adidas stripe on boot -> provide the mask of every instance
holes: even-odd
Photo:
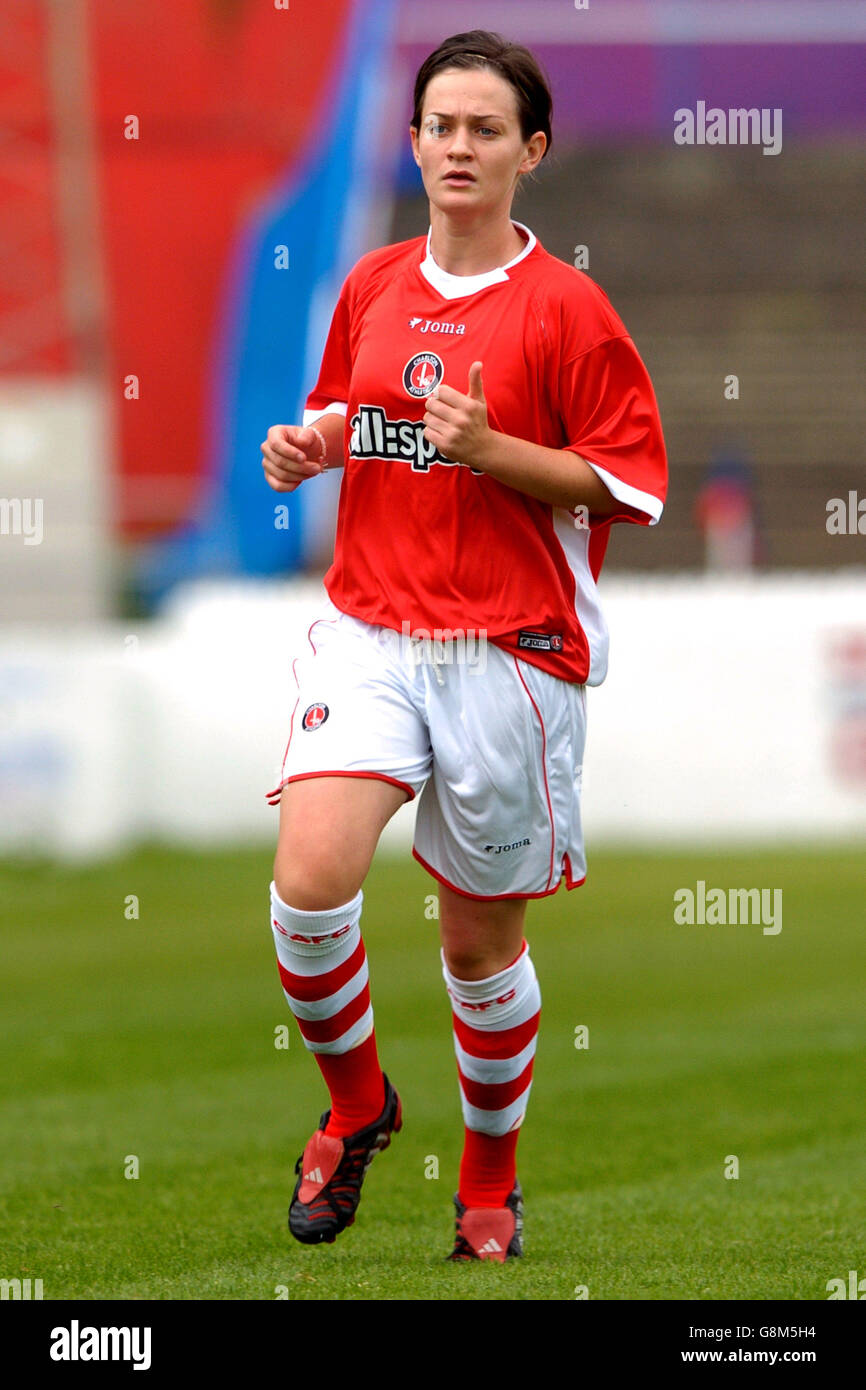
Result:
[[[327,1110],[321,1117],[319,1129],[312,1135],[294,1169],[298,1176],[289,1210],[289,1231],[299,1242],[307,1244],[332,1243],[345,1228],[353,1223],[360,1200],[363,1179],[374,1156],[389,1146],[392,1133],[399,1131],[402,1125],[402,1111],[399,1096],[385,1075],[385,1102],[382,1114],[377,1120],[351,1136],[339,1138],[323,1133],[331,1112]]]
[[[519,1182],[516,1183],[503,1208],[465,1208],[456,1193],[454,1199],[456,1214],[456,1235],[454,1249],[447,1258],[452,1261],[487,1260],[503,1262],[507,1259],[523,1256],[523,1197]]]

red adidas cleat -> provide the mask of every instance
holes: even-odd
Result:
[[[523,1197],[519,1182],[516,1183],[503,1208],[466,1208],[455,1193],[454,1201],[456,1210],[456,1237],[453,1251],[447,1258],[452,1261],[489,1260],[503,1262],[507,1259],[523,1256]]]
[[[307,1244],[332,1243],[343,1230],[354,1222],[365,1174],[375,1154],[389,1146],[392,1133],[400,1131],[402,1124],[402,1110],[398,1094],[384,1075],[385,1101],[382,1116],[352,1136],[337,1138],[323,1133],[331,1111],[322,1114],[319,1129],[312,1135],[294,1169],[298,1176],[289,1211],[289,1231],[299,1242]]]

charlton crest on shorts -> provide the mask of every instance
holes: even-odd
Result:
[[[442,381],[444,373],[444,364],[437,354],[424,352],[414,355],[406,364],[403,374],[403,385],[410,397],[419,398],[428,396],[437,385]]]
[[[313,703],[305,711],[302,720],[302,728],[306,731],[311,731],[320,727],[327,719],[329,715],[329,709],[327,705],[323,703]]]

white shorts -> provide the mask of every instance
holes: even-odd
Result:
[[[292,669],[297,688],[280,783],[268,799],[275,803],[286,783],[319,775],[374,776],[403,788],[410,800],[420,793],[412,854],[434,877],[465,896],[482,899],[541,897],[557,891],[563,874],[569,890],[584,882],[585,864],[580,812],[580,787],[586,723],[585,687],[566,682],[483,640],[471,630],[442,641],[370,624],[343,613],[326,597]]]

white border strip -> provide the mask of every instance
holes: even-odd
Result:
[[[303,416],[303,426],[306,427],[312,425],[318,420],[329,414],[339,414],[345,417],[347,413],[347,403],[338,402],[334,402],[321,409],[305,409]]]
[[[650,525],[656,525],[663,512],[663,503],[653,495],[642,491],[623,481],[589,459],[584,459],[604,483],[614,498],[641,511],[651,518]]]

